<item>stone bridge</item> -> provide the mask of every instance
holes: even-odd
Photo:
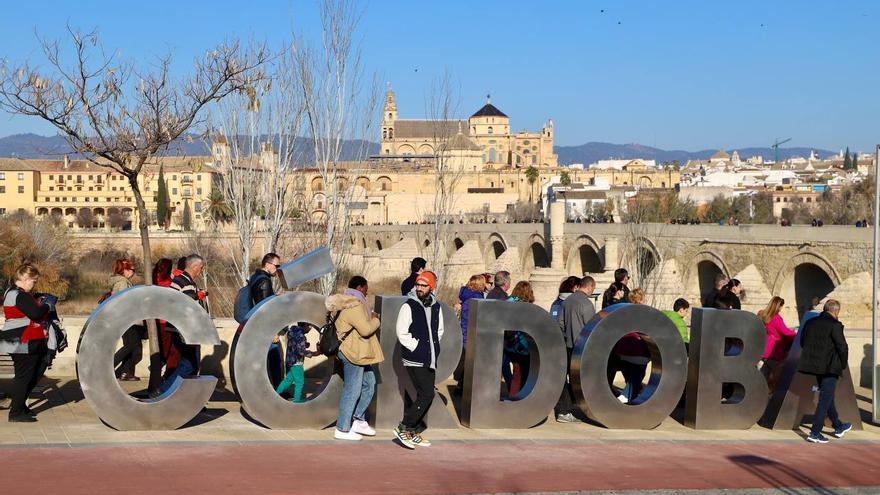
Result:
[[[646,275],[633,283],[645,286],[655,307],[668,307],[676,297],[685,297],[695,305],[712,286],[715,275],[720,272],[742,281],[745,288],[744,309],[756,311],[764,306],[774,294],[787,300],[783,316],[789,325],[796,325],[799,315],[827,297],[835,297],[844,304],[843,316],[851,327],[870,328],[872,230],[846,226],[826,226],[817,228],[806,226],[744,225],[589,224],[560,222],[551,236],[551,224],[453,224],[447,226],[439,251],[445,254],[445,286],[455,288],[464,284],[471,274],[504,269],[511,272],[515,280],[530,279],[535,287],[538,303],[547,306],[555,295],[556,286],[563,276],[589,274],[598,280],[600,291],[611,282],[613,270],[621,266]],[[369,280],[398,279],[406,275],[410,259],[418,255],[431,260],[435,235],[433,225],[355,226],[352,236],[351,268],[363,270]],[[632,269],[638,263],[643,269]]]

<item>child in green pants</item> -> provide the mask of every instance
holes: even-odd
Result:
[[[304,359],[313,355],[308,349],[308,344],[305,338],[305,331],[302,326],[294,325],[287,328],[287,348],[285,364],[287,368],[287,372],[285,378],[275,391],[280,395],[292,385],[294,386],[294,392],[292,402],[299,403],[304,402],[302,398],[302,394],[304,382]]]

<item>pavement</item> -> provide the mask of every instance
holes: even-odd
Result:
[[[561,424],[551,420],[528,430],[427,430],[434,446],[409,452],[391,441],[391,431],[379,431],[377,437],[359,442],[333,441],[332,430],[268,430],[245,419],[233,394],[220,389],[200,415],[178,431],[118,432],[101,423],[85,401],[75,379],[44,380],[30,402],[40,421],[30,424],[0,422],[1,486],[56,493],[164,493],[172,491],[187,493],[441,493],[746,493],[824,494],[880,493],[880,427],[865,423],[864,428],[823,446],[804,442],[804,431],[772,431],[757,425],[747,430],[694,431],[682,425],[675,414],[654,430],[611,430],[587,423]],[[864,420],[868,419],[867,389],[857,389]],[[132,393],[144,383],[123,382],[123,386]]]

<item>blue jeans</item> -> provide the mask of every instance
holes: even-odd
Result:
[[[825,422],[826,416],[831,419],[832,425],[835,429],[839,428],[842,423],[838,415],[835,405],[834,397],[837,384],[839,377],[835,375],[817,375],[816,377],[819,388],[819,397],[810,434],[816,435],[820,434]]]
[[[646,374],[647,365],[633,363],[621,360],[620,364],[622,372],[626,385],[621,394],[630,401],[635,400],[641,392],[642,388],[642,382]]]
[[[344,433],[350,431],[353,420],[366,420],[365,415],[374,395],[376,383],[375,374],[371,365],[363,366],[353,364],[339,351],[338,356],[343,365],[344,386],[339,407],[339,412],[336,424],[336,428]]]
[[[171,386],[174,382],[177,376],[186,377],[198,374],[199,351],[199,347],[186,344],[177,332],[170,332],[172,346],[178,351],[180,355],[177,368],[169,375],[159,388],[160,393],[165,393]]]

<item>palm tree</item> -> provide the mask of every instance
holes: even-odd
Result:
[[[530,186],[530,203],[533,202],[533,193],[534,185],[539,178],[539,173],[538,169],[534,166],[529,166],[525,171],[525,175]]]
[[[568,219],[567,200],[567,194],[568,188],[571,184],[572,180],[568,171],[562,171],[560,175],[560,184],[567,189],[563,192],[563,196],[565,204],[564,211],[565,211],[564,215],[566,223]]]
[[[222,223],[228,223],[233,219],[234,211],[231,205],[226,200],[221,190],[216,190],[212,190],[207,200],[207,204],[205,208],[208,218],[217,224]]]

